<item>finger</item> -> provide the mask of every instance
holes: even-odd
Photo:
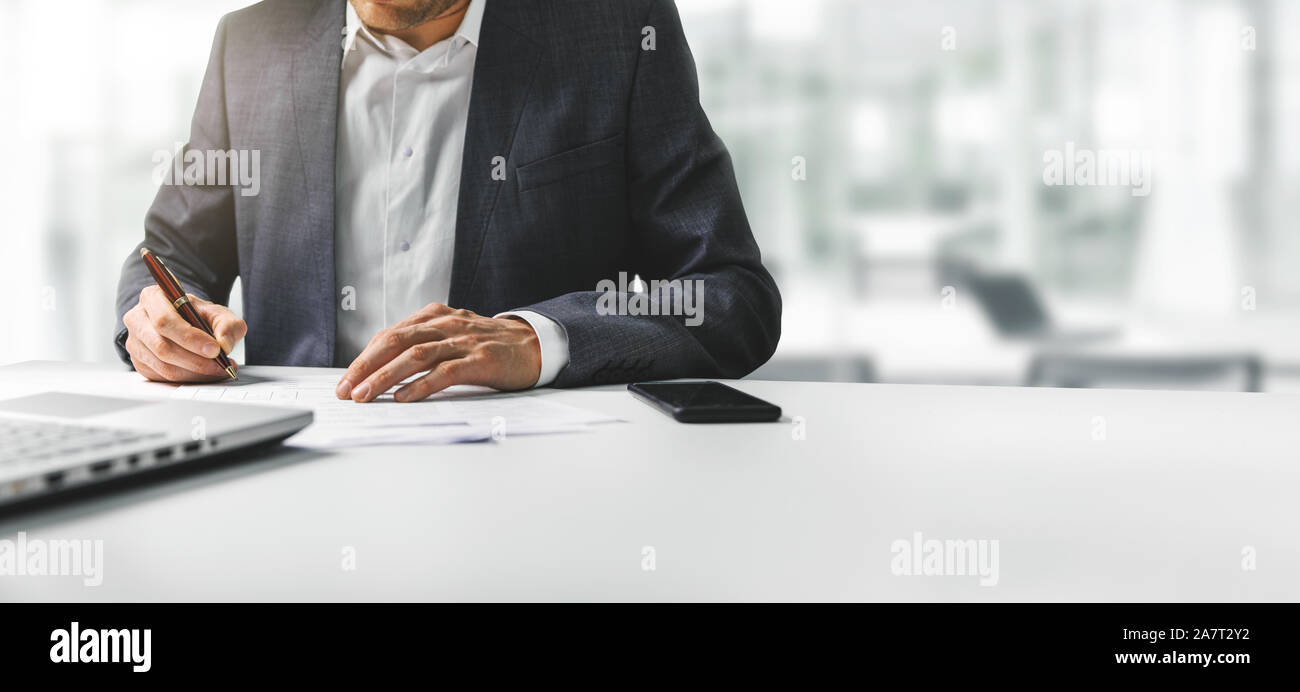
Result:
[[[380,331],[349,366],[337,386],[336,395],[339,399],[355,398],[352,393],[353,388],[363,381],[378,369],[409,348],[420,343],[438,341],[448,337],[442,329],[423,324],[418,324],[402,327],[394,327]]]
[[[438,317],[455,313],[456,310],[444,304],[435,302],[430,303],[390,326],[393,329],[412,326],[429,321]]]
[[[159,360],[167,364],[197,375],[210,376],[224,373],[224,369],[219,366],[214,360],[204,357],[182,347],[147,326],[140,329],[134,337]]]
[[[410,376],[434,367],[443,361],[461,357],[468,352],[467,346],[457,341],[447,340],[416,344],[376,370],[356,386],[352,393],[352,400],[360,402],[370,401],[381,395]]]
[[[455,309],[442,303],[433,302],[428,304],[422,308],[393,326],[411,326],[439,316],[455,313]]]
[[[207,358],[212,358],[218,356],[220,347],[215,339],[202,330],[190,325],[183,319],[174,306],[157,287],[150,287],[141,292],[140,304],[144,309],[154,330],[163,336],[187,350]]]
[[[165,378],[149,367],[141,360],[132,355],[132,364],[136,371],[149,380],[154,381],[163,381]],[[129,355],[133,348],[129,340],[126,347]]]
[[[129,338],[126,344],[127,351],[131,358],[133,366],[151,380],[156,381],[169,382],[182,381],[184,376],[179,370],[165,364],[160,361],[151,353],[139,341]]]
[[[238,317],[227,307],[198,298],[196,308],[202,317],[207,321],[224,353],[229,354],[234,348],[247,334],[247,323]]]
[[[419,401],[456,384],[473,384],[480,379],[482,368],[479,362],[471,357],[442,361],[427,374],[409,383],[393,394],[396,401],[403,402]]]
[[[224,375],[209,374],[208,372],[196,372],[165,362],[152,352],[146,344],[137,338],[129,337],[126,343],[127,352],[131,357],[133,365],[139,370],[149,378],[157,381],[180,382],[205,381],[213,381],[219,379]]]
[[[129,312],[124,318],[124,323],[128,328],[129,340],[134,340],[156,360],[193,375],[202,377],[215,376],[225,371],[216,362],[185,349],[158,333],[143,311]],[[160,374],[173,375],[176,373],[169,373],[153,367]]]

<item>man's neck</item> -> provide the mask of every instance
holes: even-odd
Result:
[[[463,0],[439,17],[407,29],[395,31],[384,31],[369,27],[372,32],[388,34],[400,39],[420,52],[455,34],[463,19],[471,0]]]

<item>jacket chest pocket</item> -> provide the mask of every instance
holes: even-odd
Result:
[[[624,133],[620,134],[559,153],[518,167],[516,173],[520,193],[525,192],[565,180],[609,166],[622,165],[624,160]]]

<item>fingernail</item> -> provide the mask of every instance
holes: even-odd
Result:
[[[367,383],[363,383],[356,389],[352,393],[354,401],[364,401],[369,397],[371,386]]]
[[[336,388],[336,395],[340,398],[346,398],[349,396],[351,388],[351,383],[346,379],[342,379],[338,384]]]
[[[211,344],[206,344],[203,348],[203,355],[209,358],[213,358],[217,356],[219,352],[219,349],[217,345],[213,343],[209,343]]]
[[[394,399],[399,402],[405,402],[409,397],[409,392],[404,389],[397,391],[394,395]]]

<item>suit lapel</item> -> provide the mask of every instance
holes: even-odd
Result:
[[[309,261],[312,268],[305,285],[294,287],[308,314],[314,315],[319,337],[313,347],[313,361],[322,366],[332,366],[335,335],[335,298],[333,249],[334,245],[335,148],[342,38],[345,16],[344,0],[328,0],[319,3],[304,27],[302,44],[292,52],[290,77],[292,85],[294,119],[305,193],[303,221],[308,237],[290,239],[295,247],[288,249],[296,261]]]
[[[452,279],[449,302],[455,306],[474,304],[470,293],[490,221],[502,187],[515,181],[492,179],[494,157],[505,157],[507,173],[517,164],[510,152],[538,62],[540,48],[516,27],[529,25],[527,4],[511,0],[489,0],[485,8],[472,86],[459,191]],[[345,18],[344,0],[320,1],[305,24],[302,43],[292,52],[291,79],[294,117],[303,181],[305,238],[292,238],[289,255],[312,264],[305,285],[294,287],[308,314],[315,315],[317,337],[312,358],[319,365],[332,365],[336,326],[334,272],[335,151],[342,35]]]
[[[449,303],[455,307],[478,306],[470,293],[494,208],[503,186],[515,184],[509,173],[517,163],[511,153],[513,141],[527,98],[539,57],[539,47],[515,27],[531,25],[527,18],[520,16],[528,4],[510,0],[489,0],[485,8],[472,84],[459,191],[453,269]],[[493,180],[494,159],[499,156],[506,160],[507,180]]]

